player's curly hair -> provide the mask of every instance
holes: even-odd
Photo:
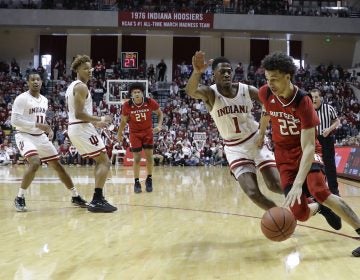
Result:
[[[219,57],[215,58],[212,62],[212,69],[214,72],[215,68],[219,65],[217,64],[223,63],[227,63],[231,65],[230,61],[227,58],[223,57]]]
[[[287,54],[280,52],[274,52],[274,53],[267,55],[262,61],[262,66],[265,70],[272,71],[278,70],[280,73],[289,74],[290,74],[292,78],[295,73],[297,68],[292,57],[287,55]]]
[[[140,90],[144,93],[145,93],[145,88],[143,83],[139,82],[135,82],[131,84],[130,85],[128,89],[128,95],[131,96],[131,92],[135,89],[139,89]]]
[[[78,67],[82,64],[87,63],[85,62],[90,62],[91,64],[91,60],[89,56],[85,55],[77,55],[71,65],[71,70],[76,71],[77,71]]]

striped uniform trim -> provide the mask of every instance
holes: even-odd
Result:
[[[276,163],[275,160],[267,160],[262,162],[256,167],[260,170],[265,167],[276,167]]]
[[[15,131],[18,133],[22,133],[27,134],[33,136],[40,136],[44,134],[45,133],[36,134],[32,134],[27,132],[19,131]]]
[[[72,122],[67,125],[71,125],[84,123],[88,123],[90,122],[82,121],[78,121],[76,122]]]
[[[56,155],[55,155],[47,157],[41,158],[41,161],[45,163],[51,161],[55,160],[59,160],[60,159],[60,155],[58,154]]]
[[[230,163],[230,169],[232,170],[237,167],[244,165],[254,165],[255,167],[255,162],[252,160],[244,158],[239,159],[235,160]]]
[[[317,132],[320,136],[321,135],[323,131],[331,126],[332,122],[338,118],[337,115],[336,111],[331,105],[324,103],[323,102],[316,112],[320,121],[320,125],[316,126]]]
[[[26,158],[31,157],[31,156],[38,155],[38,154],[37,150],[30,150],[28,151],[24,154],[25,159]]]
[[[246,138],[244,139],[236,139],[228,140],[224,140],[224,144],[227,146],[235,146],[245,142],[250,139],[255,135],[257,131],[254,132]]]
[[[101,152],[105,152],[106,154],[106,149],[105,147],[101,149],[94,152],[84,154],[80,155],[84,158],[93,158],[99,155],[100,155]]]

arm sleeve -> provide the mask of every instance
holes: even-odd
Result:
[[[12,108],[11,121],[12,126],[25,128],[29,128],[30,129],[35,127],[35,122],[31,121],[30,121],[25,117],[24,116],[24,111],[25,103],[23,98],[20,98],[23,96],[19,96],[19,97],[15,99],[14,103]]]
[[[13,112],[11,116],[11,124],[16,127],[20,127],[28,129],[34,128],[35,126],[35,122],[30,121],[26,119],[23,115]]]

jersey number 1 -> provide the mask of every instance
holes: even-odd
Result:
[[[241,132],[238,121],[237,117],[233,117],[232,119],[233,119],[235,127],[235,132],[237,133],[241,133]]]

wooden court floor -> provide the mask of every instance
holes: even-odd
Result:
[[[109,214],[90,213],[85,209],[76,208],[71,205],[69,192],[62,185],[50,168],[42,167],[26,195],[28,213],[17,213],[13,206],[13,200],[17,192],[24,166],[0,167],[0,280],[17,279],[59,279],[63,280],[144,279],[295,279],[305,280],[360,279],[360,258],[351,257],[351,251],[360,245],[360,241],[352,239],[354,232],[346,223],[339,232],[332,231],[322,217],[316,214],[309,222],[299,224],[292,238],[280,243],[268,241],[261,233],[260,221],[263,211],[251,203],[231,176],[226,167],[155,167],[153,178],[154,193],[133,194],[132,169],[122,167],[112,167],[110,177],[106,185],[106,198],[120,209],[116,212]],[[93,167],[66,167],[81,193],[88,199],[93,195]],[[360,214],[360,184],[341,180],[340,191],[345,200]],[[260,181],[261,189],[279,204],[283,202],[282,196],[268,192]],[[146,173],[141,173],[143,179]]]

